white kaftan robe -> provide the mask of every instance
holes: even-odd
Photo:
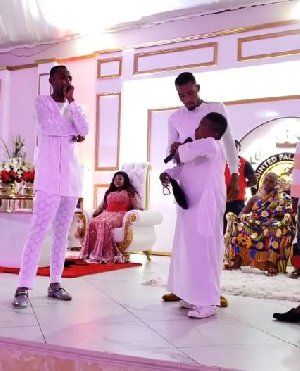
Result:
[[[188,200],[189,208],[185,210],[177,206],[177,218],[171,262],[167,286],[168,290],[187,302],[199,306],[218,305],[220,301],[220,280],[222,267],[223,249],[223,237],[222,224],[226,201],[226,190],[224,172],[226,158],[223,143],[212,138],[206,138],[179,146],[179,155],[182,164],[166,171],[172,177],[179,180]]]
[[[239,162],[229,119],[227,109],[223,103],[215,102],[202,102],[201,105],[190,111],[185,107],[182,107],[170,115],[168,126],[168,145],[167,154],[169,154],[170,147],[173,142],[184,142],[188,136],[195,140],[195,130],[198,126],[202,118],[211,112],[216,112],[222,114],[228,120],[228,127],[222,139],[225,147],[227,160],[231,174],[235,173],[238,174]]]

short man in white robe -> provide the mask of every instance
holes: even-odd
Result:
[[[228,118],[227,110],[224,104],[219,102],[205,102],[199,97],[200,87],[192,73],[188,72],[183,72],[176,77],[175,82],[175,86],[180,100],[185,106],[178,109],[169,117],[168,132],[168,145],[167,152],[173,152],[178,143],[183,143],[189,136],[194,140],[195,130],[202,118],[210,112],[216,112],[221,114],[227,119],[228,125],[227,129],[222,139],[225,147],[227,160],[231,175],[231,180],[228,186],[227,193],[227,201],[229,202],[235,199],[239,192],[239,181],[238,176],[239,160],[236,150],[235,143]],[[163,296],[163,301],[174,301],[181,300],[172,293],[168,293]],[[221,296],[220,305],[226,307],[228,304],[227,299]]]
[[[164,186],[168,186],[171,178],[178,179],[187,199],[189,209],[185,210],[177,206],[177,217],[171,263],[167,287],[170,291],[181,298],[180,307],[190,309],[187,316],[197,318],[205,318],[216,314],[216,307],[220,301],[220,281],[222,268],[223,250],[223,216],[226,205],[226,190],[224,172],[226,160],[224,145],[221,139],[227,128],[227,119],[219,113],[211,112],[202,119],[200,124],[195,131],[195,142],[177,145],[177,152],[179,159],[179,165],[161,174],[160,178]]]

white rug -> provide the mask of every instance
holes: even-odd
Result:
[[[260,270],[245,267],[242,271],[222,271],[222,279],[221,288],[222,294],[228,294],[236,296],[241,296],[258,298],[282,300],[294,301],[300,303],[300,278],[296,279],[291,279],[288,275],[280,274],[276,276],[270,277],[265,276],[264,272],[258,271]],[[146,281],[141,285],[157,287],[166,287],[167,276],[163,276],[150,280]]]

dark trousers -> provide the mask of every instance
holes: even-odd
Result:
[[[223,217],[223,234],[227,233],[226,232],[227,225],[227,221],[226,216],[228,212],[231,212],[238,216],[242,210],[245,206],[245,201],[239,200],[234,200],[236,201],[228,202],[226,204],[226,210]]]

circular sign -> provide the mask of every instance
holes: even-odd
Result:
[[[264,177],[267,173],[272,172],[277,174],[279,178],[286,186],[290,186],[292,182],[292,171],[294,164],[294,153],[285,152],[287,153],[282,153],[271,156],[265,160],[256,168],[255,172],[257,177],[258,183],[258,188],[260,188],[263,184]]]

